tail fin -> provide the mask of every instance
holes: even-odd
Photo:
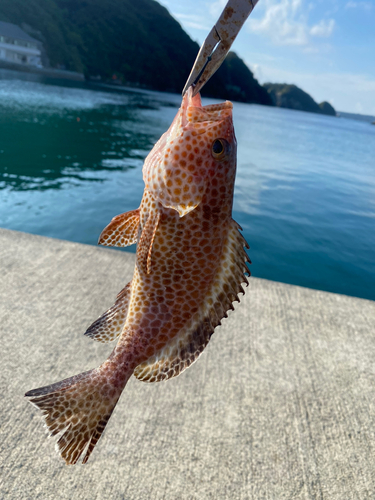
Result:
[[[124,377],[121,384],[112,385],[107,378],[107,374],[100,367],[72,377],[51,385],[27,392],[25,396],[31,398],[30,402],[39,408],[43,413],[46,426],[51,436],[60,435],[55,447],[67,464],[76,464],[83,453],[83,459],[82,463],[86,463],[101,435],[130,376]]]

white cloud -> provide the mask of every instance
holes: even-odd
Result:
[[[335,21],[332,19],[328,20],[322,20],[317,24],[311,27],[310,32],[311,36],[326,37],[330,37],[332,33],[335,25]]]
[[[353,8],[361,8],[365,10],[369,11],[372,9],[373,5],[368,1],[348,1],[345,6],[346,9]]]
[[[254,75],[254,76],[257,80],[264,81],[263,78],[262,66],[259,64],[254,64],[250,65],[248,64]]]
[[[255,18],[250,18],[247,24],[252,32],[265,35],[277,45],[286,45],[307,46],[311,41],[312,37],[328,37],[332,34],[335,24],[333,19],[322,20],[313,26],[309,26],[308,19],[308,14],[311,9],[310,7],[304,8],[302,0],[265,0],[264,3],[266,9],[263,17],[259,19]]]
[[[193,29],[203,30],[207,32],[211,31],[212,25],[211,27],[208,23],[207,25],[207,19],[201,16],[192,14],[175,13],[174,16],[176,18],[186,27],[195,28]]]

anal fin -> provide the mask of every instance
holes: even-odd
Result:
[[[116,216],[112,220],[105,228],[102,232],[99,238],[98,244],[105,246],[112,246],[125,247],[133,244],[137,242],[138,234],[140,209],[136,209]]]
[[[118,295],[115,304],[94,322],[87,330],[84,335],[85,335],[101,343],[107,343],[115,340],[119,336],[126,321],[130,294],[131,290],[131,282],[126,285],[126,286]]]

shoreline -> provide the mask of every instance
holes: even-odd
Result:
[[[0,60],[0,70],[2,69],[43,76],[51,78],[62,79],[81,82],[86,81],[83,73],[81,73],[65,70],[60,70],[52,68],[39,68],[35,66],[30,66],[13,63],[2,60]]]

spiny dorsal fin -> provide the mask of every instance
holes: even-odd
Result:
[[[221,319],[227,316],[227,311],[233,308],[232,301],[239,301],[238,293],[244,293],[241,283],[249,283],[244,273],[250,274],[246,264],[249,260],[244,248],[248,246],[246,242],[238,230],[238,226],[232,219],[226,243],[224,244],[223,253],[218,272],[213,282],[210,292],[201,308],[183,329],[160,350],[146,361],[136,367],[134,374],[138,379],[147,382],[163,381],[178,375],[192,364],[199,356],[207,345],[216,326],[221,325]]]
[[[98,244],[105,246],[112,246],[125,247],[137,242],[138,235],[139,219],[140,210],[136,209],[119,215],[113,218],[109,225],[103,230],[99,238]]]
[[[87,330],[84,335],[85,335],[101,343],[107,343],[115,340],[119,336],[126,321],[131,290],[131,282],[126,285],[126,286],[118,295],[115,304],[94,322]]]
[[[151,260],[152,248],[157,228],[159,223],[160,215],[159,211],[153,210],[150,214],[144,227],[142,231],[140,239],[137,248],[137,261],[138,265],[142,271],[146,274],[151,274]]]

